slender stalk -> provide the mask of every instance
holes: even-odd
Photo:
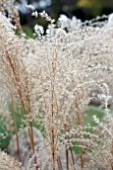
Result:
[[[29,121],[30,125],[30,130],[28,127],[28,131],[29,135],[32,148],[33,153],[35,156],[35,152],[34,139],[33,130],[32,126],[33,128],[32,121]],[[22,96],[21,91],[19,91],[19,94],[22,107],[24,111],[25,116],[27,113],[24,103]],[[36,166],[36,170],[38,170],[38,167],[37,158],[38,157],[34,156],[34,163]],[[29,112],[31,110],[29,107]]]
[[[81,170],[84,168],[84,161],[82,149],[83,148],[79,147],[80,153],[80,162]],[[79,111],[77,111],[77,125],[81,125],[81,119]],[[75,105],[77,109],[79,109],[78,106],[78,102],[76,101]],[[79,137],[80,138],[81,138],[80,134]]]
[[[68,147],[67,149],[68,145],[66,143],[65,147],[65,151],[66,161],[66,169],[69,170],[69,158]],[[65,126],[65,133],[69,131],[66,125]],[[67,136],[65,136],[65,139],[67,139],[69,143],[69,138],[68,136]]]
[[[55,144],[54,137],[55,139],[54,130],[54,110],[53,106],[54,108],[53,103],[53,91],[52,93],[52,125],[51,132],[52,144],[51,149],[52,147],[52,166],[53,170],[55,170]]]
[[[31,142],[32,149],[34,156],[34,163],[36,166],[36,170],[38,170],[37,159],[36,154],[35,156],[35,151],[34,138],[33,134],[32,121],[30,121],[30,125],[29,134]]]
[[[15,66],[13,62],[12,61],[12,60],[8,54],[6,55],[12,69],[12,70],[15,80],[14,84],[16,85],[18,89],[17,90],[19,97],[20,102],[22,106],[24,113],[24,115],[27,115],[27,112],[23,98],[23,94],[19,83],[20,81],[18,70],[16,70],[16,64]],[[32,121],[29,121],[30,126],[30,130],[29,128],[28,131],[31,143],[33,153],[35,154],[34,139],[32,125]],[[30,100],[28,97],[28,102],[29,104],[28,109],[29,107],[29,113],[31,111],[30,106],[30,101],[29,100]],[[34,160],[34,164],[38,165],[37,164],[37,159],[35,155]],[[36,166],[36,170],[38,169],[38,166]],[[18,140],[18,135],[17,137],[17,142]],[[15,120],[15,117],[14,118]],[[16,127],[16,124],[15,125]]]
[[[72,150],[72,148],[70,148],[71,155],[73,166],[74,164],[74,170],[76,170],[75,165],[75,161],[74,156]]]
[[[12,109],[14,120],[14,126],[16,134],[16,139],[18,151],[18,158],[20,162],[21,160],[20,147],[18,134],[17,123],[16,118],[16,114],[14,110],[14,101],[13,96],[11,96],[12,100]]]
[[[54,61],[52,63],[52,70],[53,76],[51,73],[51,114],[52,118],[51,123],[52,127],[51,125],[51,143],[52,157],[52,170],[56,170],[55,165],[55,136],[54,121],[55,117],[54,106],[54,88],[55,74]]]
[[[57,159],[58,165],[60,170],[63,170],[62,162],[61,161],[60,156],[58,156]]]
[[[67,170],[69,170],[69,153],[68,153],[68,149],[66,148],[66,168],[67,168]],[[67,147],[67,146],[66,146]]]

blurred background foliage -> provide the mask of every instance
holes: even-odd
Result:
[[[60,14],[64,14],[68,16],[70,18],[73,16],[75,16],[83,21],[86,20],[88,20],[95,17],[99,15],[108,14],[112,13],[113,11],[113,0],[16,0],[14,4],[18,10],[20,15],[21,22],[25,31],[26,29],[28,34],[29,33],[30,33],[30,37],[33,29],[33,26],[37,23],[44,26],[45,27],[47,26],[47,22],[41,18],[38,18],[36,19],[30,15],[33,11],[30,9],[26,8],[26,5],[30,4],[33,5],[34,9],[35,10],[40,11],[45,10],[49,15],[55,19],[57,19],[58,18]]]

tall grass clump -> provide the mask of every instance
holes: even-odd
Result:
[[[83,22],[74,17],[71,20],[62,14],[56,23],[45,11],[39,13],[34,11],[32,15],[36,17],[40,17],[48,21],[48,27],[46,30],[41,26],[37,24],[34,27],[34,39],[30,39],[23,32],[16,9],[15,9],[10,1],[3,1],[0,10],[0,116],[4,126],[4,130],[0,129],[1,146],[2,148],[2,142],[7,141],[7,152],[18,160],[26,170],[36,169],[45,170],[98,170],[104,168],[109,170],[113,170],[113,165],[112,161],[113,157],[113,140],[112,123],[113,119],[112,112],[112,93],[113,79],[112,66],[113,68],[112,44],[113,28],[111,24],[112,15],[99,17],[93,20]],[[100,119],[96,111],[92,115],[92,121],[93,123],[85,121],[86,112],[92,99],[97,98],[101,104],[102,116]],[[6,18],[4,11],[6,6],[10,15]],[[6,160],[6,165],[8,165],[8,159],[13,159],[8,156]],[[12,25],[12,18],[16,25]],[[104,22],[99,21],[99,19],[104,19]],[[17,31],[19,31],[20,35],[16,35]],[[0,163],[4,158],[0,157]],[[95,91],[97,97],[93,96]],[[15,166],[16,161],[11,165]],[[111,108],[108,107],[110,104]]]

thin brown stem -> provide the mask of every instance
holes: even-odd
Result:
[[[54,97],[54,89],[53,91],[54,87],[52,90],[52,106],[51,104],[52,110],[52,126],[51,131],[52,145],[51,147],[52,151],[52,166],[53,170],[55,170],[55,140],[54,127],[54,103],[53,105]]]
[[[66,166],[67,170],[69,170],[69,155],[68,150],[66,145]]]
[[[20,102],[22,106],[24,113],[24,115],[27,115],[27,112],[23,98],[23,94],[21,88],[19,84],[20,80],[18,70],[17,72],[16,67],[13,63],[12,60],[8,54],[7,53],[7,58],[9,62],[12,69],[13,74],[15,79],[15,85],[17,86],[18,90],[17,90],[19,97]],[[28,131],[31,143],[33,153],[35,154],[35,152],[34,139],[32,125],[32,121],[29,121],[30,127],[30,131],[28,128]],[[31,111],[30,106],[30,100],[28,95],[29,112]],[[37,165],[37,158],[35,155],[34,160],[34,164]],[[36,166],[36,170],[38,169],[38,166]]]
[[[63,170],[63,168],[60,156],[58,156],[57,159],[59,170]]]
[[[12,109],[14,120],[14,126],[16,134],[16,139],[18,151],[18,158],[20,162],[21,160],[20,147],[19,141],[18,132],[17,125],[16,114],[14,110],[14,101],[13,96],[11,96],[12,100]]]
[[[83,152],[81,147],[79,147],[80,153],[80,162],[81,170],[84,168],[84,163]],[[79,125],[80,126],[82,122],[81,123],[81,118],[80,113],[81,112],[77,111],[77,125]],[[76,100],[75,105],[77,109],[78,111],[79,109],[78,104],[78,100],[77,102]],[[79,135],[79,138],[81,138],[81,135]]]
[[[73,153],[71,146],[70,148],[71,155],[73,166],[74,164],[74,170],[76,170],[75,165],[75,161]]]
[[[36,170],[38,170],[37,158],[35,154],[35,151],[34,138],[32,125],[32,121],[30,121],[30,128],[28,129],[31,142],[32,149],[34,156],[34,163],[36,166]]]

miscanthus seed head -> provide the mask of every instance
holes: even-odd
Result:
[[[0,151],[0,170],[13,170],[11,169],[16,170],[26,170],[20,165],[22,164],[18,162],[13,158],[12,158],[2,151]]]

